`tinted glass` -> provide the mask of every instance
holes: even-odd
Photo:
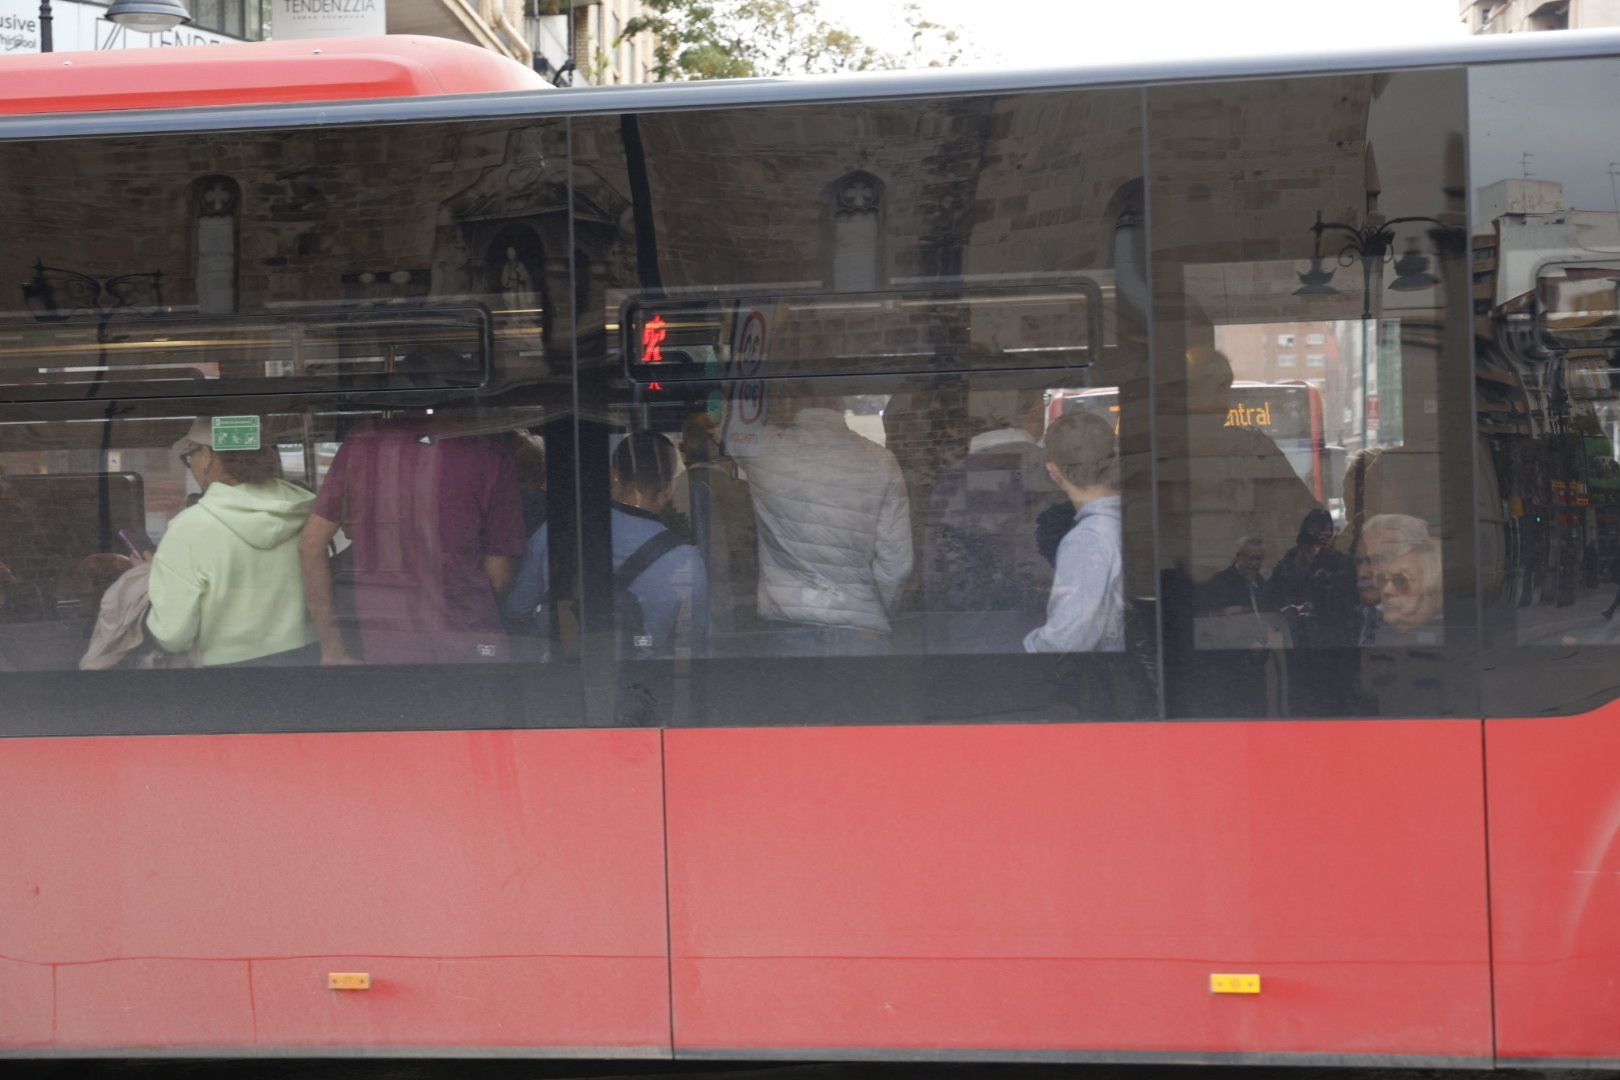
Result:
[[[1620,310],[1620,208],[1614,187],[1620,123],[1600,97],[1620,90],[1620,68],[1608,61],[1570,61],[1483,68],[1471,73],[1471,216],[1480,450],[1479,505],[1484,601],[1490,644],[1487,707],[1495,715],[1530,715],[1590,708],[1616,695],[1614,601],[1620,581]]]
[[[12,730],[218,730],[245,727],[493,726],[578,722],[577,634],[565,645],[555,609],[506,621],[499,606],[533,533],[548,516],[571,537],[573,483],[565,135],[560,121],[19,143],[0,146],[7,255],[18,284],[1,302],[0,501],[0,656]],[[86,207],[118,207],[89,221]]]
[[[1438,71],[1162,89],[1149,92],[1149,160],[1159,465],[1159,544],[1168,706],[1173,716],[1333,716],[1467,713],[1473,597],[1465,262],[1462,73]]]
[[[582,434],[582,478],[587,594],[601,614],[599,656],[613,658],[618,707],[678,723],[803,723],[1156,716],[1148,425],[1139,93],[1105,92],[647,115],[575,124],[579,204],[603,209],[583,217],[582,393],[609,421]],[[1070,397],[1107,388],[1122,405],[1117,419],[1063,415]],[[644,569],[631,560],[667,528],[681,544]],[[616,589],[637,594],[637,605],[608,601]]]

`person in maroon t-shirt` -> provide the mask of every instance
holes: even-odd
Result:
[[[401,664],[504,660],[508,656],[498,599],[510,586],[527,542],[514,460],[495,440],[475,435],[459,435],[426,417],[419,420],[394,420],[352,431],[342,444],[321,486],[299,543],[308,607],[320,646],[322,664]],[[338,624],[328,546],[341,526],[351,543],[350,568],[360,656],[352,656]]]

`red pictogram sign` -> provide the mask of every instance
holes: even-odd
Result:
[[[668,336],[667,324],[661,315],[656,314],[644,324],[641,336],[642,352],[641,363],[654,364],[663,362],[662,344]]]

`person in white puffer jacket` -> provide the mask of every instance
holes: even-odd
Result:
[[[744,460],[757,517],[759,557],[758,614],[771,624],[770,651],[778,655],[846,655],[887,653],[892,611],[914,563],[909,501],[903,477],[893,454],[848,428],[840,398],[799,398],[793,426],[766,428],[757,456]]]

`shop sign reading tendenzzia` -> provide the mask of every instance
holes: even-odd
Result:
[[[87,51],[230,43],[239,39],[211,31],[182,26],[156,33],[134,31],[106,19],[107,5],[67,0],[53,0],[53,49],[58,52]],[[40,52],[40,0],[0,0],[0,54]]]
[[[272,8],[272,26],[275,39],[281,40],[382,35],[386,33],[386,0],[274,0]]]

